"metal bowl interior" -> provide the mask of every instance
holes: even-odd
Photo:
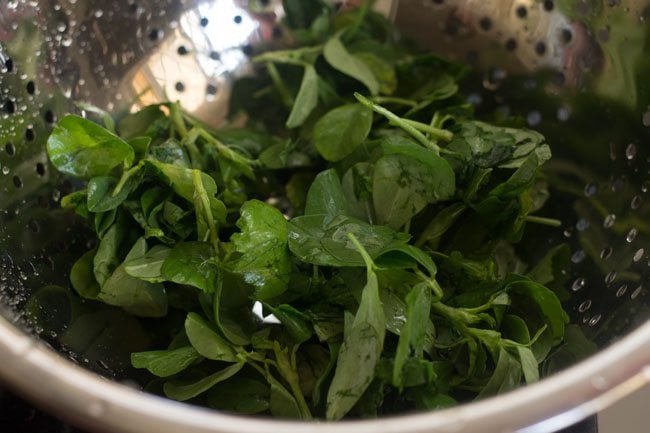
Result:
[[[0,352],[4,360],[0,369],[5,380],[51,408],[95,429],[135,432],[152,430],[212,432],[241,431],[306,431],[304,424],[232,417],[149,396],[136,391],[138,375],[129,368],[128,353],[148,344],[137,319],[113,312],[90,311],[71,294],[56,287],[67,287],[69,267],[90,240],[82,224],[59,209],[59,199],[78,186],[56,173],[47,160],[43,145],[53,123],[66,112],[83,111],[73,105],[81,100],[112,111],[131,110],[152,103],[176,98],[194,115],[217,126],[226,118],[232,81],[251,72],[250,55],[286,43],[276,24],[282,16],[281,2],[240,0],[104,2],[89,0],[11,0],[0,5],[0,311]],[[569,244],[572,265],[566,276],[566,308],[575,327],[602,349],[585,362],[534,385],[500,397],[441,412],[342,424],[342,428],[364,431],[509,431],[546,420],[559,426],[596,410],[607,401],[581,407],[562,418],[553,418],[601,395],[605,389],[625,390],[650,362],[650,327],[642,326],[650,316],[648,289],[650,278],[650,148],[650,2],[641,0],[565,1],[501,0],[387,0],[375,5],[393,18],[403,33],[436,52],[476,67],[465,89],[467,99],[485,119],[513,115],[546,135],[557,159],[548,167],[561,182],[554,186],[557,196],[546,212],[564,222],[562,228],[535,233],[550,245]],[[575,363],[579,356],[556,360],[558,371]],[[314,423],[308,429],[329,431],[339,427]],[[45,400],[53,392],[61,398]],[[111,383],[90,371],[115,380]]]

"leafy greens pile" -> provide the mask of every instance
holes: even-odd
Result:
[[[542,136],[532,131],[491,125],[472,119],[472,110],[458,94],[458,83],[466,69],[429,54],[421,54],[399,38],[386,20],[371,11],[367,3],[358,10],[335,13],[319,1],[284,1],[296,49],[266,52],[255,59],[263,68],[257,77],[237,82],[232,103],[233,115],[247,118],[247,127],[213,130],[187,115],[174,103],[149,106],[116,122],[106,114],[103,126],[71,114],[59,120],[47,143],[48,155],[59,171],[86,181],[86,187],[65,197],[61,204],[87,219],[97,233],[98,243],[72,266],[71,287],[84,298],[104,302],[150,321],[166,344],[132,355],[132,364],[161,379],[164,395],[177,400],[189,400],[227,411],[301,419],[359,417],[451,406],[459,400],[496,394],[539,379],[539,365],[563,338],[567,318],[555,293],[545,285],[555,280],[552,259],[556,248],[528,272],[513,250],[528,223],[556,223],[535,215],[549,195],[538,169],[552,155]],[[254,314],[254,303],[264,310]]]

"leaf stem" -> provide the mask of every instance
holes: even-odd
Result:
[[[199,150],[196,145],[196,141],[200,134],[200,128],[194,126],[182,140],[181,143],[187,149],[190,157],[192,168],[199,169],[201,168],[199,162],[201,159]]]
[[[274,63],[268,62],[266,65],[267,70],[272,80],[275,87],[278,92],[283,103],[287,108],[291,108],[294,102],[293,98],[290,94],[283,81]]]
[[[313,64],[315,59],[323,52],[323,45],[312,46],[287,50],[281,50],[269,51],[256,56],[252,60],[257,63],[261,62],[286,64],[298,66],[305,66],[305,64]]]
[[[552,218],[541,217],[532,215],[528,215],[525,217],[525,221],[529,222],[548,226],[553,227],[561,227],[562,223],[560,220]]]
[[[449,131],[431,126],[424,123],[404,118],[403,121],[420,131],[428,133],[437,139],[440,139],[444,141],[451,141],[453,138],[453,133]]]
[[[219,241],[216,227],[212,213],[210,204],[206,190],[205,190],[201,176],[202,171],[194,169],[192,172],[192,176],[196,195],[197,195],[204,209],[206,220],[209,230],[210,240],[215,250],[215,255],[219,250]]]
[[[433,143],[416,128],[389,110],[379,105],[374,103],[360,94],[355,92],[354,96],[361,104],[371,109],[377,113],[387,118],[391,124],[399,127],[412,136],[421,144],[425,147],[433,151],[438,156],[441,148],[434,143]]]
[[[170,112],[170,117],[175,130],[176,130],[183,139],[188,133],[187,127],[185,123],[180,105],[176,102],[177,103],[172,103],[168,105]]]
[[[300,387],[300,382],[296,365],[296,352],[300,345],[293,346],[292,350],[290,355],[287,349],[283,350],[282,349],[277,341],[275,341],[273,350],[274,350],[276,361],[275,367],[283,378],[288,383],[292,393],[297,403],[303,419],[308,420],[312,418],[311,412],[307,404],[304,396]]]
[[[412,107],[414,107],[418,104],[414,101],[403,98],[395,97],[381,96],[377,96],[372,98],[372,102],[379,104],[391,104],[402,105]]]
[[[424,273],[417,269],[416,273],[426,284],[432,291],[435,297],[433,301],[438,301],[444,297],[444,292],[437,281],[434,276],[427,277]]]
[[[369,272],[375,269],[376,265],[364,247],[352,233],[347,233],[347,236],[351,241],[363,259]]]
[[[120,179],[114,189],[111,197],[116,197],[121,191],[125,185],[128,180],[136,173],[140,170],[143,165],[142,161],[135,166],[123,172]]]

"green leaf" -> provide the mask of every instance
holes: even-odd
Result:
[[[114,134],[91,121],[74,115],[67,115],[58,122],[47,141],[47,150],[50,160],[59,171],[79,178],[88,179],[97,176],[107,176],[115,167],[123,165],[129,165],[133,162],[135,155],[132,147]]]
[[[96,249],[94,249],[87,252],[78,259],[72,267],[70,273],[70,279],[72,286],[81,297],[91,299],[95,299],[99,293],[100,287],[95,278],[93,271],[93,259],[96,253]]]
[[[132,277],[126,273],[124,263],[121,263],[101,287],[101,291],[98,295],[98,299],[110,305],[118,306],[135,315],[145,317],[162,317],[167,314],[168,304],[167,296],[163,284],[151,283]],[[133,246],[125,260],[127,262],[136,258],[144,256],[146,249],[146,241],[141,237]]]
[[[327,420],[337,420],[343,417],[356,403],[370,384],[374,376],[374,369],[379,360],[379,356],[383,343],[383,332],[380,336],[374,327],[367,322],[359,324],[346,332],[346,337],[340,349],[334,376],[327,395]]]
[[[314,126],[313,138],[314,144],[319,152],[326,160],[334,162],[341,160],[352,153],[367,137],[370,131],[372,124],[372,111],[360,104],[348,104],[333,109],[324,115]]]
[[[213,292],[215,289],[217,270],[214,260],[214,252],[212,246],[205,242],[183,242],[175,245],[163,263],[160,270],[162,277],[166,280],[179,284],[191,285],[207,293]]]
[[[354,266],[363,266],[365,263],[354,245],[347,236],[348,232],[354,235],[372,258],[376,258],[382,254],[406,245],[410,237],[408,234],[397,232],[387,227],[371,225],[362,221],[341,215],[334,217],[327,215],[308,215],[292,219],[288,225],[289,248],[294,255],[303,262],[318,265],[343,267]]]
[[[413,399],[418,410],[427,411],[439,410],[456,406],[458,402],[450,396],[443,394],[431,392],[433,390],[418,388],[409,390],[409,394]]]
[[[126,234],[120,219],[120,222],[114,224],[108,229],[98,245],[97,252],[94,257],[93,262],[93,271],[96,279],[101,287],[120,264],[121,260],[119,256],[123,242],[125,241]]]
[[[397,349],[395,353],[392,381],[393,385],[401,389],[404,385],[403,374],[403,370],[407,360],[411,355],[417,358],[422,358],[424,351],[424,346],[427,327],[432,299],[430,288],[424,284],[417,284],[409,293],[405,298],[406,304],[406,322],[402,328],[399,339]]]
[[[302,419],[302,413],[296,400],[292,394],[278,381],[269,374],[267,374],[267,380],[270,385],[270,411],[272,415],[279,418],[294,419]]]
[[[274,207],[258,200],[252,200],[245,203],[241,208],[241,216],[237,223],[242,233],[235,233],[231,239],[236,251],[242,254],[234,263],[233,271],[242,275],[246,282],[254,286],[255,290],[255,298],[259,300],[267,300],[275,297],[286,291],[291,271],[291,261],[287,245],[287,222],[283,215]]]
[[[154,375],[160,377],[167,377],[178,373],[184,370],[198,360],[202,359],[201,355],[192,347],[182,347],[172,350],[167,350],[140,352],[131,353],[131,363],[134,368],[145,368]]]
[[[465,121],[456,126],[454,138],[448,146],[450,150],[464,155],[467,160],[480,167],[486,168],[495,167],[517,169],[534,153],[540,165],[552,157],[549,148],[545,143],[545,138],[540,134],[534,131],[496,126],[477,121]]]
[[[356,58],[362,61],[372,72],[379,84],[379,93],[387,95],[393,94],[397,87],[397,79],[395,69],[391,63],[372,53],[366,52],[357,52],[355,54]]]
[[[311,325],[309,325],[307,316],[293,307],[287,304],[282,304],[276,307],[268,306],[268,307],[275,316],[275,317],[281,321],[289,334],[298,345],[310,339],[313,332]]]
[[[191,132],[195,133],[206,142],[204,149],[213,154],[222,166],[224,163],[250,179],[255,180],[255,175],[253,169],[254,165],[254,161],[245,156],[240,152],[218,140],[215,136],[209,133],[205,130],[201,128],[195,127]]]
[[[95,228],[98,239],[103,239],[110,227],[116,222],[118,215],[118,208],[105,212],[95,213]]]
[[[161,110],[159,105],[150,105],[134,113],[131,113],[119,120],[117,127],[119,134],[126,139],[130,139],[135,137],[146,136],[153,137],[155,134],[157,125],[168,123],[167,118]]]
[[[427,253],[420,249],[411,245],[401,245],[393,248],[377,257],[376,262],[380,267],[403,268],[415,268],[419,265],[423,266],[429,273],[429,275],[434,276],[437,272],[437,267],[431,258]]]
[[[333,216],[344,215],[349,215],[349,209],[345,195],[338,176],[334,169],[329,169],[318,174],[311,185],[308,192],[304,214],[306,215],[325,214]]]
[[[266,148],[259,156],[260,163],[267,168],[272,169],[292,168],[299,167],[305,167],[311,165],[310,157],[306,154],[296,150],[297,142],[290,140],[285,140],[285,141],[274,144]]]
[[[566,289],[565,284],[568,280],[569,276],[571,251],[568,244],[561,244],[549,250],[526,275],[530,279],[548,287],[553,290],[561,301],[565,301],[570,297],[570,293]]]
[[[125,185],[119,190],[118,194],[114,194],[114,190],[118,183],[117,179],[111,176],[99,176],[93,178],[89,181],[87,186],[88,202],[88,210],[95,213],[108,211],[117,208],[140,183],[141,179],[138,177],[131,176],[127,181]]]
[[[502,318],[501,329],[502,334],[507,338],[524,345],[530,343],[531,339],[530,333],[526,322],[519,316],[511,314],[507,314]]]
[[[97,298],[107,304],[121,307],[128,312],[141,317],[162,317],[167,314],[168,304],[167,296],[163,285],[151,283],[129,276],[122,265],[115,270],[115,271],[102,287],[100,292]]]
[[[89,218],[89,213],[87,207],[87,190],[83,189],[83,190],[76,191],[63,197],[61,200],[61,208],[74,210],[75,212],[83,218]]]
[[[367,282],[363,290],[359,307],[349,328],[346,323],[343,343],[340,349],[335,373],[327,395],[327,405],[326,416],[328,420],[338,420],[348,413],[369,386],[375,375],[375,369],[379,361],[383,348],[386,324],[379,294],[377,277],[373,269],[374,265],[368,255],[357,241],[355,245],[360,248],[359,253],[363,256],[367,269]],[[355,237],[349,236],[353,242]]]
[[[317,105],[318,103],[318,76],[315,69],[312,65],[305,65],[304,73],[300,88],[295,100],[290,114],[285,126],[289,128],[295,128],[302,125],[307,118]]]
[[[255,327],[251,309],[251,302],[249,298],[249,292],[236,281],[229,280],[225,282],[223,272],[217,280],[217,284],[213,302],[213,314],[215,323],[223,335],[231,342],[236,345],[242,346],[250,344],[250,334]]]
[[[262,382],[237,375],[210,389],[207,399],[208,406],[219,410],[247,415],[251,415],[267,411],[270,406],[270,387]]]
[[[160,225],[160,215],[163,211],[166,199],[171,195],[167,188],[153,187],[143,192],[140,198],[140,205],[144,217],[150,226],[159,227]]]
[[[495,186],[479,203],[471,205],[481,218],[482,223],[490,229],[490,235],[494,238],[504,238],[511,241],[517,241],[522,237],[525,219],[532,203],[530,197],[526,195],[526,191],[532,186],[538,171],[538,160],[536,154],[531,154],[524,162],[506,181]]]
[[[136,160],[144,158],[149,148],[151,141],[151,137],[143,136],[145,137],[134,137],[127,140],[127,142],[134,150],[136,156]]]
[[[435,248],[443,235],[454,225],[465,211],[468,207],[463,203],[454,203],[439,211],[420,234],[415,245],[420,246],[426,243],[431,243]]]
[[[364,220],[368,222],[373,220],[374,216],[372,207],[372,173],[375,165],[367,162],[361,162],[353,165],[343,176],[341,182],[342,187],[350,212],[349,216]]]
[[[110,114],[106,111],[96,106],[89,103],[83,102],[75,102],[75,105],[82,110],[96,114],[100,116],[104,124],[104,127],[109,131],[114,134],[116,133],[115,124],[114,120]]]
[[[434,383],[437,378],[434,368],[433,362],[419,358],[407,358],[402,367],[400,373],[400,386],[411,388],[426,385],[432,383]]]
[[[166,382],[163,387],[165,395],[169,398],[179,401],[185,401],[197,396],[207,391],[217,384],[226,380],[238,373],[244,365],[243,363],[238,363],[229,366],[215,373],[205,377],[197,381],[189,381],[175,380]]]
[[[204,320],[197,313],[188,313],[185,323],[185,332],[190,342],[197,352],[206,358],[211,360],[229,362],[239,362],[236,352],[230,344],[222,337]]]
[[[378,94],[380,85],[377,79],[370,68],[358,57],[349,53],[341,41],[338,37],[333,37],[328,40],[324,48],[323,54],[327,62],[335,69],[359,81],[365,85],[372,95]]]
[[[322,390],[326,382],[335,368],[337,363],[338,355],[340,347],[340,343],[332,343],[328,342],[329,354],[329,361],[327,365],[319,378],[316,380],[312,394],[312,401],[314,407],[319,407],[322,397]]]
[[[402,226],[429,204],[448,199],[452,197],[455,191],[455,176],[451,167],[445,159],[405,138],[396,136],[385,139],[383,146],[385,155],[375,163],[373,186],[373,200],[378,221],[393,228],[398,228]]]
[[[419,87],[414,93],[410,95],[411,98],[419,101],[417,105],[408,112],[406,116],[411,116],[430,106],[435,102],[449,98],[456,94],[459,88],[456,82],[456,78],[446,73],[434,72],[430,76],[426,82]],[[444,122],[442,115],[440,121],[433,125],[435,127],[440,127]],[[453,118],[453,116],[448,117]]]
[[[310,27],[313,21],[323,13],[326,9],[321,0],[283,0],[282,2],[283,8],[286,14],[286,20],[289,26],[293,29],[305,29]]]
[[[191,168],[191,162],[184,147],[175,139],[171,138],[162,142],[153,144],[154,145],[149,146],[146,156],[149,159],[153,159],[163,163],[175,165],[186,168]]]
[[[536,305],[548,326],[551,334],[555,343],[559,343],[564,335],[567,317],[558,298],[551,290],[544,286],[535,282],[526,279],[522,279],[513,282],[508,285],[507,290],[522,295],[530,300]]]
[[[478,394],[478,398],[494,395],[508,391],[517,387],[520,383],[522,373],[522,369],[520,364],[508,351],[501,347],[499,353],[497,364],[492,375],[487,383]]]
[[[517,345],[516,349],[520,362],[523,374],[527,384],[530,384],[539,381],[539,368],[538,363],[533,353],[529,347],[521,346]]]
[[[172,188],[174,192],[191,204],[195,204],[195,188],[194,170],[153,160],[144,160],[145,165],[152,173],[160,178],[164,183]],[[225,222],[227,211],[223,202],[216,198],[217,190],[217,186],[215,180],[204,172],[198,172],[205,194],[208,198],[211,212],[215,220],[221,222]]]
[[[125,261],[125,271],[130,276],[154,283],[166,281],[162,274],[161,270],[164,262],[169,256],[172,250],[165,246],[161,245],[157,245],[146,252],[144,256],[129,261]]]

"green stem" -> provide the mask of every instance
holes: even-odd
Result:
[[[438,155],[440,151],[439,146],[432,142],[417,129],[406,121],[389,110],[379,105],[374,103],[360,94],[355,92],[354,96],[361,104],[371,109],[377,113],[387,118],[391,124],[399,127],[412,136],[421,144],[434,152]]]
[[[541,217],[532,215],[528,215],[525,217],[525,221],[529,222],[548,226],[553,227],[561,227],[562,223],[561,221],[557,219]]]
[[[453,138],[453,133],[449,131],[431,126],[424,123],[408,119],[403,119],[403,121],[412,126],[418,130],[429,134],[435,138],[445,141],[451,141]]]
[[[267,378],[267,371],[258,365],[255,361],[250,358],[247,358],[247,363],[262,375],[262,377],[264,377],[265,381]]]
[[[204,209],[207,224],[209,230],[210,240],[215,250],[215,255],[219,250],[219,243],[216,226],[214,220],[211,210],[210,204],[207,193],[205,190],[201,176],[201,171],[196,169],[192,171],[192,175],[195,191],[199,198]]]
[[[434,301],[438,301],[443,298],[444,294],[443,290],[438,283],[434,276],[427,277],[423,272],[417,270],[416,273],[430,288],[435,296]]]
[[[213,136],[203,129],[199,129],[199,136],[208,142],[216,147],[218,152],[223,156],[233,162],[241,164],[245,164],[251,166],[251,167],[255,165],[255,161],[235,151]]]
[[[181,142],[182,145],[187,148],[190,157],[192,168],[199,169],[201,168],[199,162],[201,159],[200,153],[198,148],[196,145],[196,141],[200,134],[200,130],[198,127],[194,127],[186,135]]]
[[[312,415],[308,405],[298,383],[291,382],[290,385],[291,389],[294,396],[301,412],[303,420],[308,420],[312,419]]]
[[[135,166],[123,172],[120,179],[114,189],[111,197],[116,197],[121,191],[130,177],[131,177],[141,169],[143,162],[141,161]]]
[[[412,107],[416,106],[418,104],[414,101],[403,98],[383,96],[372,97],[372,101],[378,104],[391,104],[402,105]]]
[[[444,119],[440,115],[439,111],[436,111],[432,117],[432,119],[429,126],[437,128],[441,127],[443,122],[442,119]]]
[[[312,418],[311,412],[300,387],[300,382],[297,373],[296,357],[296,353],[298,346],[296,346],[292,352],[291,359],[291,365],[293,369],[291,376],[287,379],[291,388],[292,393],[296,399],[304,420],[308,420]]]
[[[182,111],[178,103],[172,103],[168,105],[170,112],[170,117],[175,130],[178,132],[181,138],[185,138],[188,132],[183,116]]]
[[[454,323],[457,328],[461,330],[465,328],[469,325],[477,323],[481,321],[480,317],[457,308],[450,307],[438,301],[439,302],[432,302],[432,311]]]
[[[372,259],[364,247],[352,233],[347,233],[347,236],[351,241],[363,259],[369,272],[375,269],[375,265]]]
[[[462,203],[455,203],[440,211],[428,224],[418,237],[415,243],[415,247],[421,247],[426,243],[430,241],[437,241],[457,220],[468,207]]]
[[[294,101],[288,90],[285,85],[274,63],[268,62],[266,65],[267,70],[273,82],[275,87],[278,92],[283,103],[287,108],[292,108]]]
[[[297,372],[296,359],[296,352],[300,346],[298,345],[294,346],[290,354],[285,350],[281,349],[277,340],[274,345],[274,351],[276,359],[275,368],[277,369],[281,376],[289,385],[291,391],[299,407],[303,419],[308,420],[312,418],[311,412],[300,387],[300,380]]]
[[[304,66],[307,64],[313,64],[316,58],[322,53],[324,46],[322,45],[313,46],[287,50],[278,50],[266,52],[252,58],[253,62],[259,63],[261,62],[287,64],[297,66]]]

